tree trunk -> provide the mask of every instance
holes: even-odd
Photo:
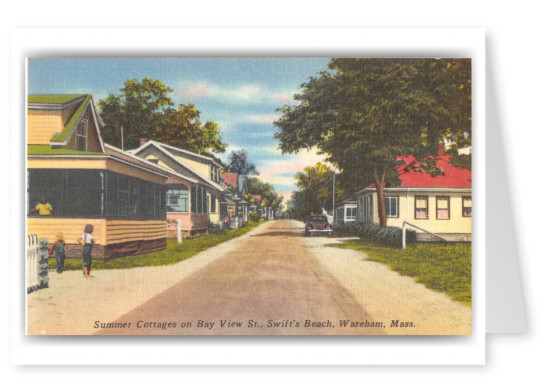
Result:
[[[383,226],[387,226],[387,220],[385,204],[384,199],[384,186],[385,174],[384,170],[380,178],[379,178],[375,169],[374,170],[374,180],[376,188],[377,200],[378,209],[379,225]]]

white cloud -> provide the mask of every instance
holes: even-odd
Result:
[[[223,88],[217,85],[207,82],[182,82],[174,91],[174,96],[177,98],[218,97],[226,100],[242,102],[245,101],[252,101],[258,98],[261,93],[261,87],[254,84],[247,84],[232,88]]]
[[[273,91],[268,88],[255,84],[243,84],[232,88],[224,87],[205,81],[183,81],[174,90],[174,97],[179,98],[187,98],[210,97],[217,98],[236,103],[261,101],[279,106],[289,104],[297,104],[298,102],[292,97],[299,91],[293,90],[279,91]]]
[[[271,124],[275,121],[279,120],[281,117],[280,115],[270,114],[258,114],[254,115],[249,115],[243,118],[243,122],[262,123],[267,123]]]
[[[284,160],[275,160],[263,162],[257,165],[257,167],[260,173],[259,177],[264,181],[270,182],[275,185],[291,185],[295,183],[294,175],[307,167],[314,166],[316,163],[321,162],[327,157],[323,154],[318,154],[316,150],[311,150],[309,151],[302,151],[295,155],[283,155],[287,158]]]

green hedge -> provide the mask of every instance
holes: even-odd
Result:
[[[257,212],[249,211],[248,214],[248,219],[254,222],[258,222],[260,218],[258,213]]]
[[[332,225],[332,228],[335,233],[339,235],[351,235],[375,241],[391,247],[398,248],[402,248],[402,229],[397,227],[384,227],[379,225],[356,222],[351,223],[336,223]],[[417,235],[416,231],[406,229],[406,243],[412,243],[417,241]]]

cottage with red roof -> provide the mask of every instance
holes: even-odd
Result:
[[[420,164],[413,156],[398,157],[403,163],[396,168],[400,182],[400,186],[394,187],[388,185],[385,189],[385,206],[388,226],[402,227],[404,220],[449,240],[458,241],[471,241],[471,214],[472,202],[471,171],[451,165],[449,156],[440,155],[434,156],[436,169],[440,171],[440,175],[433,176],[427,172],[420,170]],[[379,224],[375,185],[372,184],[357,193],[357,221],[367,223]],[[418,240],[430,240],[435,237],[419,230],[418,235]]]

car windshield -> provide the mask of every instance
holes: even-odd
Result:
[[[327,220],[328,219],[324,216],[310,216],[308,219],[308,221],[321,222],[326,222]]]

